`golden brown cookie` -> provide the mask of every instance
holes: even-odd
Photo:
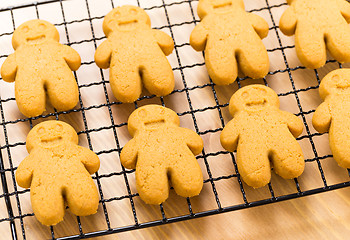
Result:
[[[350,21],[350,4],[345,0],[286,0],[290,6],[283,14],[280,20],[279,26],[282,32],[288,36],[295,35],[295,43],[296,51],[301,63],[308,68],[315,69],[323,66],[326,62],[327,54],[326,50],[328,49],[332,56],[338,61],[342,63],[350,61],[350,28],[348,24]]]
[[[271,89],[262,85],[251,85],[239,89],[232,97],[230,101],[229,108],[231,114],[234,118],[224,127],[220,138],[222,146],[227,150],[232,152],[237,149],[237,163],[239,172],[244,182],[255,188],[264,186],[270,182],[271,174],[271,170],[270,161],[277,174],[286,179],[296,178],[302,174],[305,165],[302,150],[295,138],[301,134],[303,129],[302,121],[294,115],[279,109],[279,100],[277,94]]]
[[[197,11],[201,21],[193,30],[190,37],[190,43],[193,48],[198,51],[205,51],[205,61],[208,72],[214,83],[221,85],[227,85],[232,83],[236,80],[238,72],[238,67],[243,73],[243,74],[252,78],[262,78],[267,75],[269,68],[269,61],[267,52],[265,47],[261,40],[267,36],[269,29],[267,22],[259,16],[245,11],[243,0],[199,0]]]
[[[124,167],[131,169],[136,169],[136,186],[141,199],[148,204],[159,204],[163,202],[168,198],[169,190],[169,179],[177,194],[183,197],[190,197],[198,195],[202,189],[203,181],[202,173],[199,165],[194,155],[199,154],[203,148],[203,142],[200,136],[188,129],[179,127],[179,118],[175,112],[167,108],[156,105],[146,105],[135,110],[130,116],[128,120],[128,128],[129,132],[133,138],[125,145],[121,153],[120,159]]]
[[[165,96],[171,93],[174,88],[174,76],[170,65],[166,57],[173,51],[174,43],[171,37],[162,31],[151,29],[149,17],[144,10],[138,7],[126,5],[114,9],[105,16],[103,24],[103,30],[107,38],[97,49],[95,55],[95,62],[101,68],[110,68],[110,82],[111,88],[115,97],[122,102],[133,102],[137,100],[141,94],[143,85],[152,94],[159,96]]]
[[[26,145],[29,155],[20,164],[16,172],[16,178],[18,185],[24,188],[30,188],[30,192],[32,207],[36,217],[43,225],[54,225],[63,220],[65,209],[65,202],[69,207],[70,211],[76,215],[81,216],[85,216],[96,213],[98,207],[99,201],[98,193],[95,185],[90,175],[94,173],[99,169],[100,164],[98,156],[88,149],[78,145],[78,137],[74,129],[66,123],[59,121],[52,120],[43,122],[35,126],[28,134]]]
[[[1,68],[1,75],[3,79],[8,82],[15,82],[15,96],[19,110],[27,117],[32,117],[40,115],[45,111],[46,95],[47,94],[53,107],[60,111],[65,111],[74,108],[78,102],[78,89],[76,81],[72,72],[78,69],[81,63],[81,59],[79,55],[73,48],[59,43],[59,35],[57,29],[49,22],[42,20],[30,20],[19,26],[14,32],[12,39],[12,45],[16,52],[8,56]]]
[[[321,97],[324,101],[315,111],[312,121],[314,128],[319,132],[323,133],[329,131],[329,138],[330,146],[334,159],[337,161],[338,165],[344,168],[350,168],[350,90],[350,69],[339,69],[331,72],[323,78],[320,85],[319,92]]]

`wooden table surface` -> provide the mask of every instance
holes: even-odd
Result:
[[[93,108],[83,111],[57,114],[58,119],[70,123],[78,132],[81,146],[90,147],[99,155],[101,162],[99,176],[105,204],[100,204],[98,214],[80,219],[84,233],[108,229],[103,207],[107,210],[111,228],[133,225],[134,221],[130,200],[126,197],[129,189],[132,194],[136,193],[134,173],[126,174],[130,189],[126,186],[118,155],[116,138],[121,148],[130,138],[125,123],[129,115],[135,108],[135,104],[116,104],[108,83],[101,79],[108,80],[108,70],[101,72],[93,62],[95,47],[103,41],[102,18],[111,8],[111,0],[69,0],[62,3],[66,22],[73,22],[64,27],[61,4],[55,3],[13,10],[14,23],[17,28],[23,21],[39,17],[57,24],[62,43],[74,43],[70,45],[79,52],[84,63],[77,72],[78,85],[90,85],[80,89],[83,106]],[[203,61],[203,55],[194,51],[188,44],[188,38],[194,26],[191,10],[195,11],[199,1],[166,0],[167,7],[153,7],[163,5],[162,0],[140,0],[140,6],[146,9],[152,20],[152,26],[160,28],[174,37],[177,48],[168,58],[174,69],[176,89],[181,90],[164,98],[164,104],[180,114],[181,126],[200,132],[204,142],[204,158],[202,153],[198,159],[205,179],[209,179],[207,162],[221,206],[226,207],[244,203],[237,177],[219,178],[236,174],[232,158],[228,153],[209,155],[223,150],[219,141],[222,125],[216,101],[217,99],[225,124],[231,119],[226,104],[238,87],[237,83],[227,86],[211,86]],[[262,206],[196,219],[96,238],[104,239],[348,239],[350,232],[350,189],[345,188],[339,190]],[[321,165],[327,186],[349,181],[348,171],[341,168],[331,159],[327,133],[318,137],[311,123],[313,111],[321,102],[317,88],[319,81],[330,71],[339,68],[339,64],[331,62],[324,67],[315,71],[302,68],[294,49],[294,38],[284,36],[277,28],[280,16],[287,7],[284,0],[245,0],[246,8],[263,17],[271,27],[268,37],[263,41],[269,51],[270,73],[266,78],[266,83],[280,95],[281,109],[304,116],[305,129],[299,142],[307,160],[305,171],[298,179],[301,191],[325,187],[319,168]],[[19,240],[23,238],[39,240],[51,238],[50,228],[41,225],[32,214],[29,192],[15,194],[15,190],[24,191],[13,182],[10,162],[15,168],[27,154],[24,143],[30,128],[30,121],[19,112],[14,100],[7,100],[0,105],[5,115],[0,119],[0,146],[7,146],[1,150],[6,171],[6,176]],[[219,208],[210,181],[205,183],[201,195],[190,200],[195,213]],[[133,199],[139,223],[159,220],[162,216],[159,206],[145,205],[136,195]],[[170,198],[162,205],[167,218],[189,214],[186,200],[178,196],[171,190]],[[67,209],[64,221],[53,228],[56,238],[79,234],[77,219]],[[276,197],[298,192],[293,180],[284,180],[273,173],[271,184]],[[243,183],[248,202],[271,198],[269,187],[253,189]],[[10,11],[0,12],[0,34],[14,31]],[[12,53],[11,35],[0,36],[0,65],[6,59],[2,56]],[[0,81],[1,100],[14,98],[14,85]],[[11,239],[9,221],[0,221],[0,239]],[[0,187],[0,220],[8,217],[2,191]],[[161,104],[161,99],[154,97],[137,101],[138,106],[152,103]],[[252,80],[248,79],[240,82],[242,86],[254,83],[264,84],[263,80]],[[33,125],[56,117],[49,116],[31,121]],[[116,0],[114,7],[126,2],[121,0]],[[43,115],[55,112],[51,106]],[[129,4],[137,5],[137,0],[129,0]],[[115,127],[111,127],[111,115],[114,120]],[[1,2],[0,8],[5,7],[9,4]],[[105,90],[111,104],[107,104]],[[110,173],[122,173],[109,177]],[[15,147],[9,145],[23,142]],[[214,98],[213,87],[218,98]],[[189,106],[188,96],[192,102]],[[91,25],[89,17],[93,19]],[[22,0],[27,3],[32,1]]]
[[[188,221],[132,232],[118,234],[116,238],[112,236],[109,238],[104,237],[99,239],[349,239],[350,230],[350,213],[349,209],[350,195],[349,189],[344,189],[326,193],[320,194],[299,199],[252,208]]]

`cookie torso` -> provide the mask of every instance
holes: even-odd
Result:
[[[124,71],[127,69],[114,69],[114,66],[120,61],[126,62],[132,65],[137,69],[141,70],[147,61],[157,61],[158,58],[165,58],[164,54],[160,48],[150,29],[138,29],[138,30],[123,32],[114,32],[108,37],[108,41],[110,45],[112,50],[111,63],[111,71]]]
[[[78,146],[74,146],[67,144],[58,148],[50,149],[41,149],[43,148],[34,149],[32,154],[36,155],[36,166],[33,177],[31,187],[33,191],[38,186],[44,185],[48,186],[50,185],[62,189],[72,185],[72,184],[76,179],[80,179],[84,181],[88,179],[92,180],[90,175],[82,163],[79,158],[80,154],[80,149]]]
[[[243,123],[239,138],[239,142],[238,147],[239,149],[239,145],[253,143],[251,144],[256,146],[263,151],[269,151],[273,150],[274,146],[280,144],[281,138],[294,139],[293,135],[289,131],[287,123],[281,119],[281,115],[280,110],[274,108],[270,108],[263,111],[256,112],[251,114],[243,111],[239,113],[235,116],[239,122]]]
[[[65,63],[63,56],[60,53],[60,46],[61,44],[55,41],[50,41],[48,40],[43,43],[37,44],[30,44],[22,45],[16,49],[16,60],[20,68],[27,68],[27,70],[34,69],[40,69],[40,70],[48,68],[54,68],[53,63],[61,63],[59,64]]]
[[[240,9],[236,9],[226,13],[213,13],[206,16],[202,21],[203,24],[208,27],[209,32],[208,37],[207,44],[207,48],[211,48],[216,41],[222,41],[229,45],[232,49],[232,51],[242,48],[247,44],[254,43],[262,43],[260,38],[255,31],[245,11]]]
[[[196,161],[192,153],[186,144],[185,136],[180,135],[177,127],[168,127],[161,127],[155,130],[147,130],[140,132],[136,135],[137,143],[140,146],[142,146],[139,151],[139,158],[137,163],[137,167],[149,166],[151,165],[158,166],[165,169],[171,168],[176,165],[178,161]],[[172,136],[170,140],[168,136]]]
[[[29,75],[33,75],[33,78],[25,78],[17,77],[15,81],[26,81],[30,80],[35,81],[42,81],[50,79],[53,74],[58,76],[60,69],[65,69],[71,71],[68,66],[64,59],[60,43],[53,41],[48,41],[42,44],[28,45],[20,46],[16,51],[16,61],[18,65],[18,73],[21,77],[22,74]]]
[[[297,32],[304,32],[304,33],[313,29],[320,31],[324,31],[326,33],[333,28],[340,24],[347,24],[346,20],[342,16],[340,13],[340,6],[338,5],[338,1],[334,0],[295,0],[291,5],[295,10],[297,16],[298,22]]]
[[[329,109],[332,115],[332,122],[340,123],[340,125],[346,124],[347,123],[343,120],[349,118],[350,120],[350,96],[346,93],[344,94],[338,94],[329,96],[326,100],[327,104],[328,102]]]

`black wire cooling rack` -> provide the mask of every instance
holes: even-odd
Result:
[[[271,86],[278,94],[281,100],[289,98],[286,108],[301,118],[305,126],[305,131],[298,141],[304,147],[308,144],[310,153],[306,158],[306,165],[314,165],[316,170],[311,177],[320,180],[321,184],[309,186],[299,178],[289,182],[289,191],[277,193],[273,186],[275,181],[287,181],[276,178],[267,186],[268,195],[251,201],[247,195],[247,190],[251,194],[258,190],[253,190],[241,182],[235,159],[235,153],[229,153],[220,148],[205,147],[201,154],[197,157],[205,174],[204,187],[208,191],[202,194],[213,199],[214,204],[207,208],[197,208],[195,199],[187,199],[180,214],[168,214],[164,206],[154,207],[158,219],[146,220],[140,219],[141,206],[147,209],[148,205],[141,205],[139,198],[134,186],[134,171],[124,169],[119,162],[118,156],[128,137],[125,138],[126,120],[131,111],[141,105],[156,103],[175,109],[182,120],[186,120],[196,132],[204,138],[210,135],[219,135],[225,124],[230,118],[228,114],[228,99],[234,90],[254,81],[246,78],[238,78],[234,86],[218,87],[206,75],[205,82],[193,82],[189,72],[197,70],[206,74],[202,54],[188,65],[184,52],[193,51],[187,42],[178,40],[179,29],[187,27],[191,30],[199,20],[195,13],[197,0],[180,0],[176,1],[154,0],[144,6],[141,0],[136,0],[135,3],[146,10],[151,16],[154,11],[161,12],[164,17],[161,25],[154,27],[169,32],[175,42],[175,49],[173,53],[173,69],[176,76],[177,87],[169,97],[160,98],[147,94],[139,99],[133,104],[123,108],[125,104],[115,101],[109,90],[108,73],[97,68],[94,64],[93,58],[82,63],[82,67],[75,74],[79,88],[79,106],[69,111],[59,112],[54,109],[49,110],[42,115],[34,118],[24,118],[19,114],[11,91],[1,91],[0,104],[0,125],[2,129],[0,135],[0,174],[3,194],[0,191],[0,200],[7,212],[0,212],[0,226],[5,223],[13,239],[29,239],[30,229],[26,225],[36,221],[32,212],[24,209],[29,207],[29,190],[20,189],[15,183],[15,172],[20,161],[25,155],[25,136],[32,126],[39,122],[50,118],[64,120],[74,125],[78,132],[80,141],[98,154],[101,159],[101,166],[108,161],[103,158],[110,156],[115,160],[111,164],[120,165],[115,170],[101,170],[93,176],[100,193],[99,221],[104,225],[95,230],[85,231],[82,218],[77,217],[69,221],[78,232],[65,236],[60,236],[58,227],[43,228],[51,238],[64,240],[94,237],[192,219],[306,196],[350,186],[346,170],[338,168],[347,177],[340,180],[327,180],[323,164],[326,159],[331,159],[332,155],[318,148],[317,139],[328,139],[327,134],[316,133],[313,129],[310,120],[320,100],[312,101],[317,92],[321,76],[326,74],[324,69],[308,70],[295,61],[291,62],[288,56],[295,55],[293,41],[290,45],[278,28],[278,18],[275,11],[288,6],[283,0],[262,0],[257,3],[258,7],[247,10],[259,14],[263,14],[270,25],[270,35],[275,40],[272,48],[267,47],[272,62],[279,62],[260,83]],[[75,48],[88,43],[92,44],[94,50],[105,37],[97,36],[96,29],[100,28],[104,15],[93,15],[91,7],[93,0],[44,0],[44,1],[0,9],[0,17],[11,18],[10,30],[0,29],[0,39],[10,43],[13,31],[18,25],[15,18],[23,11],[30,9],[34,12],[35,17],[40,18],[45,10],[44,6],[54,7],[61,16],[62,21],[54,24],[60,31],[64,43]],[[230,181],[238,189],[235,193],[241,201],[224,203],[218,184],[222,181]],[[75,41],[71,40],[70,26],[81,23],[89,24],[86,29],[91,33],[91,37]],[[110,131],[113,147],[96,150],[94,139],[97,133],[104,133]],[[118,177],[125,194],[106,194],[104,180]],[[119,213],[112,212],[110,203],[114,203],[116,208],[122,208],[131,215],[129,223],[123,224],[111,221],[111,216]],[[71,1],[80,2],[82,9],[76,9],[78,15],[67,21],[65,4]],[[99,104],[89,102],[86,90],[98,87],[103,96],[103,102]],[[217,173],[213,170],[223,158],[228,159],[232,167],[228,173]],[[187,15],[187,19],[180,22],[173,22],[169,13],[174,6],[181,10],[177,13]],[[102,109],[106,112],[105,121],[99,125],[92,125],[90,119]],[[78,72],[91,68],[97,69],[97,79],[83,79]],[[211,99],[213,104],[204,106],[198,103],[198,98],[193,97],[196,90],[206,98]],[[325,69],[329,70],[343,66],[333,60],[328,60]],[[171,98],[181,94],[185,108],[180,108]],[[2,63],[13,50],[8,47],[5,52],[1,48],[0,59]],[[210,113],[215,116],[215,128],[210,127],[212,118],[204,118],[200,115]],[[73,114],[79,120],[78,127],[71,121]],[[109,8],[117,6],[116,1],[108,0]],[[19,137],[14,137],[18,128],[24,128]],[[304,75],[314,80],[305,82],[300,75]],[[233,88],[226,98],[222,94],[229,88]],[[86,17],[81,17],[78,12],[86,12]],[[278,87],[276,78],[283,82]],[[98,120],[104,119],[102,115],[97,116]],[[289,103],[295,101],[294,109]],[[107,138],[101,138],[107,145]],[[126,205],[117,205],[126,201]],[[209,125],[201,124],[206,121]],[[119,108],[123,112],[116,112]],[[6,84],[2,82],[1,88]]]

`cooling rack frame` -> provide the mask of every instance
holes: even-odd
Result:
[[[293,199],[343,188],[350,186],[350,181],[329,185],[323,172],[321,160],[332,157],[332,155],[319,156],[313,141],[313,137],[324,135],[311,132],[305,116],[314,112],[314,110],[304,112],[297,93],[317,89],[318,85],[300,89],[295,86],[292,72],[306,67],[300,66],[290,67],[284,50],[294,48],[294,46],[283,46],[272,9],[284,6],[286,3],[270,5],[269,0],[265,0],[266,7],[250,10],[250,12],[268,11],[272,22],[271,31],[275,32],[279,45],[272,49],[268,49],[268,52],[281,51],[286,68],[270,72],[268,75],[273,75],[279,73],[287,73],[293,90],[288,92],[277,94],[280,96],[294,95],[300,112],[296,114],[302,119],[307,133],[297,139],[309,139],[315,157],[311,159],[306,159],[306,162],[316,162],[323,182],[323,187],[302,191],[296,178],[294,180],[296,189],[295,193],[279,196],[275,196],[272,184],[268,185],[271,197],[261,200],[248,202],[243,185],[240,179],[235,160],[235,154],[224,151],[220,151],[213,153],[206,153],[205,149],[197,158],[203,160],[209,177],[204,182],[210,184],[217,204],[217,208],[205,211],[193,212],[190,199],[187,199],[188,209],[188,214],[167,218],[161,203],[160,208],[162,219],[140,223],[138,220],[133,198],[139,195],[131,191],[127,174],[135,172],[131,170],[126,170],[121,166],[122,171],[101,175],[97,173],[93,177],[97,184],[101,198],[100,202],[102,206],[106,222],[106,229],[90,232],[83,232],[79,216],[77,222],[80,234],[63,237],[55,237],[54,227],[50,227],[52,239],[67,240],[89,238],[156,226],[208,216]],[[6,127],[9,124],[15,124],[21,122],[28,122],[31,128],[34,120],[54,117],[58,120],[60,116],[74,112],[82,113],[84,129],[77,134],[86,134],[89,147],[93,149],[89,133],[103,130],[107,128],[113,130],[117,147],[114,151],[120,152],[122,148],[119,142],[116,128],[124,126],[128,123],[115,124],[111,108],[122,103],[112,101],[107,93],[108,81],[104,77],[102,70],[100,70],[102,82],[94,82],[87,84],[79,84],[77,73],[74,74],[80,89],[96,85],[102,85],[105,93],[106,103],[100,105],[84,106],[81,96],[79,91],[79,102],[80,108],[61,112],[55,111],[32,118],[23,118],[12,121],[6,121],[4,112],[3,103],[16,100],[12,98],[0,99],[0,111],[1,115],[0,124],[3,129],[4,145],[0,146],[0,175],[3,192],[0,196],[0,200],[4,199],[7,209],[8,218],[0,218],[0,222],[8,222],[13,239],[19,239],[18,234],[26,240],[23,218],[33,216],[33,214],[22,214],[19,195],[27,192],[30,190],[18,190],[15,181],[15,172],[17,168],[12,164],[11,148],[21,145],[25,145],[25,142],[9,143]],[[178,49],[189,44],[187,43],[176,45],[176,41],[174,53],[178,62],[178,66],[172,69],[179,71],[184,88],[174,90],[173,94],[177,92],[182,92],[186,94],[190,111],[179,112],[178,116],[191,115],[196,132],[200,135],[221,131],[225,125],[221,110],[229,105],[228,103],[220,104],[217,95],[215,84],[211,81],[203,85],[188,87],[183,71],[186,68],[193,68],[197,66],[203,66],[204,62],[185,66],[181,64],[181,59]],[[45,0],[37,2],[10,7],[2,8],[0,12],[10,12],[12,17],[13,29],[16,27],[13,13],[15,9],[34,7],[38,18],[41,16],[37,6],[59,2],[62,12],[63,22],[55,26],[64,26],[68,45],[80,44],[87,41],[93,42],[96,49],[98,41],[104,39],[95,36],[92,20],[101,19],[105,16],[91,17],[88,0],[80,0],[85,1],[88,13],[88,18],[70,21],[66,21],[63,3],[68,0]],[[173,39],[174,39],[173,27],[188,24],[198,24],[192,3],[198,0],[184,0],[168,3],[162,0],[162,5],[157,5],[144,9],[149,11],[158,8],[164,9],[167,22],[157,29],[168,28]],[[110,201],[125,199],[130,199],[130,205],[134,218],[135,224],[113,228],[109,222],[108,212],[105,203]],[[225,207],[221,206],[220,199],[216,191],[215,182],[224,179],[237,178],[244,203]],[[127,195],[108,199],[104,198],[99,178],[113,176],[119,175],[124,177]],[[221,154],[228,154],[232,159],[235,171],[230,175],[213,178],[207,158]],[[88,127],[84,111],[94,108],[99,108],[107,106],[111,122],[110,126],[92,129]],[[191,104],[190,91],[203,88],[211,88],[216,105],[195,110]],[[88,21],[91,27],[92,39],[88,39],[78,42],[70,42],[67,27],[71,23]],[[195,113],[208,111],[206,110],[217,110],[221,124],[220,128],[201,131],[197,124]],[[190,8],[192,16],[192,21],[172,24],[168,15],[167,8],[173,5],[183,5]],[[14,192],[9,191],[9,183],[6,173],[10,173],[14,184]],[[154,95],[140,97],[134,104],[137,109],[139,100],[156,98]],[[5,167],[3,153],[7,154],[10,167]],[[248,78],[237,78],[238,87]],[[0,33],[0,37],[12,35],[13,31]],[[16,197],[16,207],[10,199],[11,195]],[[20,231],[15,223],[15,219],[20,219]],[[113,150],[103,150],[96,154],[108,153]],[[319,85],[320,81],[317,69],[315,75]],[[161,96],[160,103],[165,107],[165,101]],[[94,62],[83,62],[82,65],[92,64]],[[328,59],[327,64],[337,62]],[[18,209],[18,216],[14,212],[14,208]],[[8,55],[0,55],[0,58],[6,58]],[[111,7],[115,7],[113,1],[111,0]],[[138,5],[142,7],[139,0],[137,0]],[[264,84],[268,85],[265,77]],[[340,68],[343,66],[338,62]]]

